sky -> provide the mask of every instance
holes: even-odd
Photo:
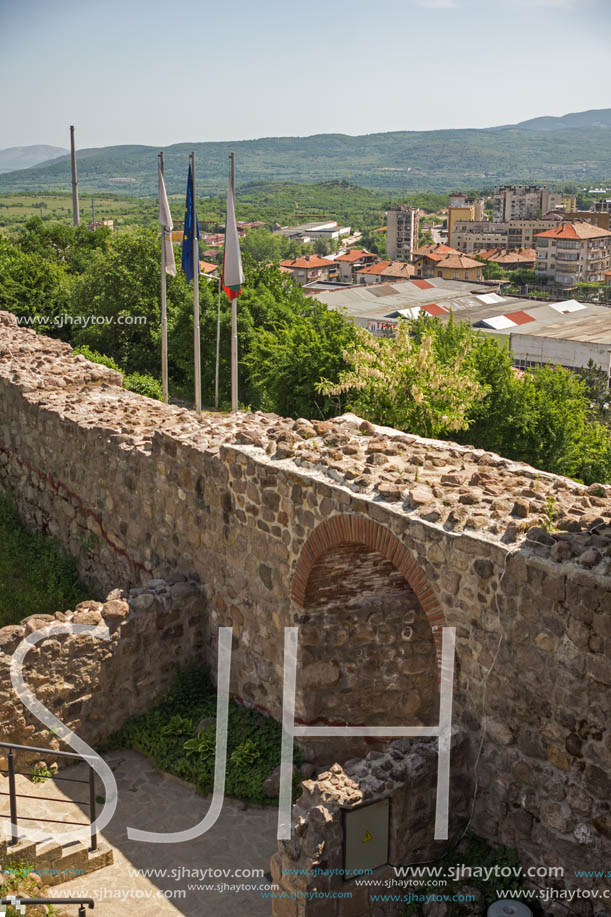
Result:
[[[98,0],[0,0],[0,148],[34,144],[69,145],[69,124],[75,124],[78,148],[124,144],[169,145],[173,143],[327,133],[363,134],[388,131],[480,127],[511,123],[539,116],[611,107],[609,38],[611,22],[611,0],[281,0]]]

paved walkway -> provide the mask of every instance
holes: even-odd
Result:
[[[271,902],[261,897],[259,887],[269,884],[266,878],[233,878],[234,870],[261,870],[268,874],[270,857],[276,850],[277,809],[273,807],[252,807],[226,799],[219,819],[210,831],[193,841],[179,844],[148,844],[127,839],[126,827],[165,832],[182,830],[197,824],[209,810],[210,797],[200,797],[190,785],[157,771],[146,758],[131,750],[111,752],[105,757],[117,779],[119,799],[114,817],[100,839],[114,848],[114,864],[91,874],[53,887],[49,892],[58,897],[78,893],[96,900],[94,917],[168,917],[179,914],[188,917],[234,917],[241,914],[256,917],[270,917]],[[86,785],[49,781],[35,785],[21,776],[19,791],[40,796],[79,799],[88,798]],[[63,807],[61,816],[48,802],[33,803],[30,799],[27,806],[35,806],[37,815],[82,821],[85,810],[75,806]],[[190,870],[209,869],[226,871],[223,877],[200,878],[189,874]],[[86,776],[86,768],[79,766],[61,771],[61,776]],[[159,870],[162,875],[146,878],[141,870]],[[221,890],[223,886],[248,886],[238,891]],[[78,910],[70,906],[64,909],[72,917]],[[25,815],[26,800],[20,802]]]

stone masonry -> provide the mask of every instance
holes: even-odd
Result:
[[[278,718],[282,708],[283,628],[300,627],[297,715],[303,721],[359,724],[384,721],[418,726],[436,711],[436,662],[442,626],[456,627],[457,670],[453,720],[476,749],[483,734],[473,828],[485,837],[518,849],[523,863],[587,870],[611,861],[609,687],[611,683],[611,486],[583,485],[483,451],[379,428],[350,415],[326,422],[293,421],[265,414],[202,415],[155,402],[121,389],[119,375],[74,355],[67,345],[18,328],[12,315],[0,314],[0,486],[11,489],[21,512],[33,526],[57,537],[76,558],[81,570],[105,588],[198,573],[205,595],[200,656],[215,669],[218,626],[233,626],[232,694]],[[305,748],[314,760],[344,762],[349,750]],[[382,698],[387,690],[393,696],[385,714]]]
[[[21,703],[12,689],[9,671],[11,655],[24,637],[50,625],[65,623],[108,627],[110,640],[103,640],[88,634],[53,636],[30,648],[24,664],[24,679],[38,699],[55,715],[89,745],[96,747],[130,717],[146,712],[170,687],[177,665],[183,665],[200,654],[208,641],[205,597],[200,584],[180,575],[170,581],[151,580],[145,588],[135,587],[127,593],[119,589],[112,590],[105,602],[85,601],[70,611],[28,616],[17,625],[0,628],[0,740],[55,749],[66,748]],[[0,753],[0,767],[6,768],[6,758]],[[37,761],[41,755],[28,756]]]

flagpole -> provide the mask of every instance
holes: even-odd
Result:
[[[195,152],[191,153],[193,209],[194,215],[192,232],[193,274],[194,302],[194,370],[195,392],[195,409],[197,413],[201,413],[201,370],[200,337],[199,292],[199,249],[196,231],[196,219],[195,168]]]
[[[215,407],[218,411],[219,403],[219,375],[220,353],[220,336],[221,314],[221,275],[219,275],[218,280],[217,320],[216,339],[216,352],[215,375]]]
[[[162,361],[162,383],[163,401],[167,404],[169,400],[168,379],[168,358],[167,335],[167,308],[166,265],[165,252],[166,230],[165,226],[161,226],[161,315],[162,349],[161,355]],[[164,175],[164,155],[161,151],[158,155],[162,178]]]
[[[231,408],[232,412],[238,411],[238,347],[237,324],[237,297],[234,297],[231,302],[232,310],[231,321],[232,325],[231,336]],[[233,151],[230,155],[230,188],[232,196],[234,196],[235,159]],[[225,231],[227,234],[227,225]]]

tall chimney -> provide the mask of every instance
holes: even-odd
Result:
[[[71,154],[72,178],[73,215],[73,226],[79,226],[80,222],[79,207],[77,170],[74,131],[74,126],[70,126]]]

